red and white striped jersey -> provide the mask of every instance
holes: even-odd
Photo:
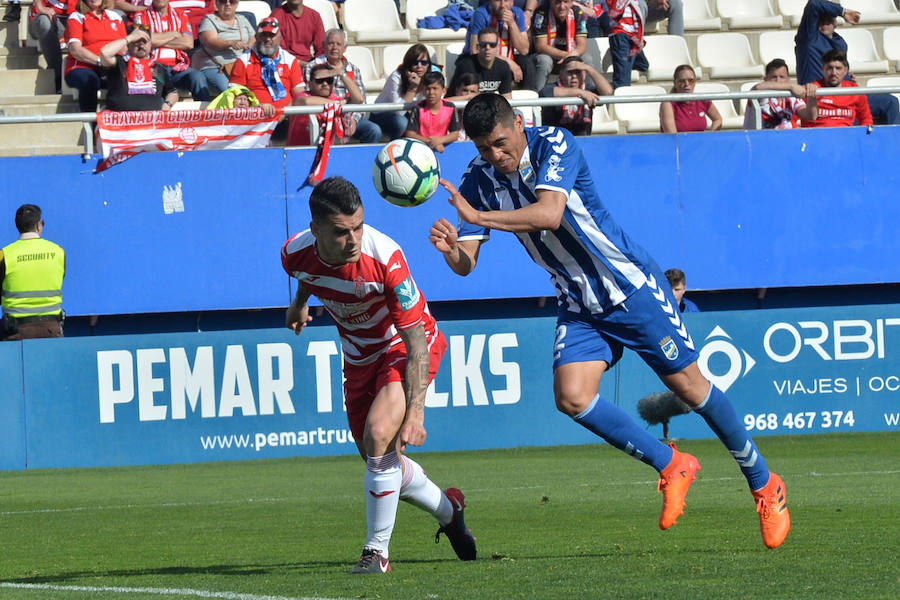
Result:
[[[336,267],[328,264],[319,258],[315,245],[315,238],[309,230],[297,233],[286,242],[282,249],[282,264],[287,273],[298,280],[307,291],[319,298],[336,323],[339,331],[345,362],[355,365],[363,365],[371,363],[392,346],[402,342],[397,329],[407,329],[423,323],[429,348],[437,336],[437,325],[428,308],[426,300],[415,284],[402,250],[395,241],[368,225],[364,225],[360,261]]]

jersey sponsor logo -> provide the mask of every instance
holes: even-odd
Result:
[[[548,160],[548,167],[545,176],[545,180],[549,182],[555,182],[557,183],[562,181],[562,176],[559,174],[564,171],[564,167],[560,166],[561,158],[557,155],[551,155]]]
[[[407,277],[404,281],[395,287],[394,291],[398,299],[403,310],[408,310],[415,306],[419,301],[420,295],[411,277]]]
[[[679,356],[679,351],[677,346],[671,336],[666,336],[658,343],[661,349],[668,360],[673,361]]]

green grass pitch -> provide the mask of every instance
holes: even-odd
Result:
[[[445,537],[435,545],[436,522],[423,512],[401,503],[391,548],[392,573],[381,576],[349,576],[366,533],[361,460],[356,457],[278,460],[132,468],[49,470],[0,473],[0,599],[95,599],[226,598],[236,600],[319,598],[442,599],[525,598],[897,598],[900,581],[900,434],[881,433],[768,437],[757,440],[771,467],[785,478],[794,529],[781,549],[767,551],[760,540],[754,502],[733,460],[717,441],[683,441],[679,447],[698,456],[703,468],[689,494],[686,513],[670,531],[661,532],[656,524],[661,503],[653,470],[605,445],[444,453],[415,452],[415,457],[439,486],[459,486],[467,495],[466,521],[478,538],[479,559],[471,564],[458,561]]]

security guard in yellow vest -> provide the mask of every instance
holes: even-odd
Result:
[[[57,244],[41,238],[44,226],[40,207],[32,204],[26,204],[19,207],[15,216],[16,227],[20,233],[20,238],[0,251],[0,277],[2,284],[3,339],[14,340],[63,336],[62,285],[65,274],[65,251]]]

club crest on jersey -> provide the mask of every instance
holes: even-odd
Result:
[[[520,165],[519,172],[523,182],[527,182],[533,177],[534,173],[533,167],[530,162],[526,162],[524,165]]]
[[[562,181],[562,176],[559,174],[565,169],[560,166],[560,157],[556,154],[549,156],[547,170],[545,176],[546,181],[551,182],[558,182]]]
[[[677,346],[673,339],[669,336],[667,336],[661,340],[660,339],[659,345],[667,359],[671,361],[676,359],[679,355],[679,351]]]
[[[354,277],[354,291],[356,296],[360,298],[364,297],[366,293],[366,282],[365,278],[361,276]]]
[[[398,299],[403,310],[408,310],[415,306],[418,302],[420,297],[419,292],[414,283],[411,277],[408,277],[393,289]]]

